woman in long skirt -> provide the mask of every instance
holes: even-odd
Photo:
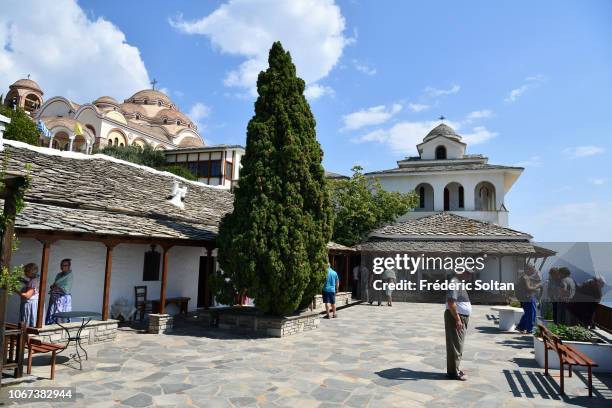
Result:
[[[36,323],[36,319],[38,306],[39,292],[38,266],[34,263],[30,263],[24,266],[24,272],[25,278],[23,282],[24,284],[23,288],[18,293],[21,298],[20,313],[20,321],[25,322],[27,326],[34,327]]]
[[[56,277],[54,282],[50,288],[50,293],[49,306],[47,310],[46,321],[47,325],[56,323],[55,314],[59,312],[68,312],[72,310],[71,303],[71,293],[73,278],[73,273],[71,269],[71,259],[65,259],[60,262],[61,268],[61,272]],[[70,319],[59,319],[63,322],[70,322]]]

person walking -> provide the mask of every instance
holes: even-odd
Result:
[[[55,324],[54,314],[60,312],[68,312],[72,310],[71,303],[71,294],[73,279],[73,273],[71,269],[71,259],[63,259],[60,263],[61,272],[56,275],[54,283],[50,286],[50,294],[49,305],[46,316],[46,325]],[[70,319],[65,319],[65,322],[70,322]]]
[[[527,265],[525,271],[518,280],[517,285],[516,292],[524,312],[516,329],[523,334],[532,333],[536,320],[537,315],[536,310],[536,297],[541,287],[541,280],[537,271],[532,265]]]
[[[29,263],[24,266],[24,272],[25,278],[23,281],[24,286],[18,293],[21,299],[19,320],[28,326],[33,327],[35,326],[38,306],[39,292],[38,266],[34,263]]]
[[[392,284],[396,283],[397,277],[394,269],[388,269],[384,271],[382,275],[384,284],[385,283],[387,283],[385,290],[385,293],[387,301],[387,305],[391,307],[392,305],[392,299],[393,289],[391,289],[390,284]]]
[[[330,319],[330,308],[332,313],[333,318],[337,318],[336,307],[336,293],[339,287],[339,278],[337,272],[333,270],[329,264],[328,265],[327,275],[323,289],[322,296],[324,304],[325,302],[326,316],[323,318]]]
[[[470,314],[472,309],[470,300],[464,284],[471,279],[471,272],[465,272],[461,274],[456,274],[449,282],[449,288],[446,299],[446,308],[444,314],[446,344],[447,364],[447,374],[449,378],[463,381],[467,381],[467,376],[460,368],[461,361],[468,324]]]

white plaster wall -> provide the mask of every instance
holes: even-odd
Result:
[[[473,211],[475,208],[475,188],[478,183],[482,181],[488,181],[495,187],[496,203],[496,209],[499,209],[504,201],[504,177],[503,172],[492,171],[488,172],[478,171],[480,172],[451,172],[444,174],[428,174],[408,175],[378,176],[379,181],[384,189],[389,191],[408,192],[414,191],[417,185],[421,183],[428,183],[433,187],[434,193],[434,211],[443,211],[444,207],[444,189],[446,185],[452,182],[456,182],[460,184],[464,187],[464,201],[466,211]]]
[[[427,142],[422,146],[421,145],[422,150],[421,159],[428,160],[435,160],[435,151],[437,147],[441,145],[446,147],[447,153],[447,159],[452,159],[463,158],[465,151],[465,145],[442,137],[438,137]]]
[[[101,312],[102,308],[106,248],[102,243],[79,241],[58,241],[50,247],[49,274],[47,280],[47,290],[59,272],[60,259],[72,258],[72,269],[75,274],[72,292],[72,309]],[[120,244],[113,250],[113,266],[111,280],[110,305],[121,296],[127,298],[130,302],[134,302],[134,286],[144,285],[148,287],[148,299],[160,299],[160,281],[142,281],[144,253],[150,249],[149,245]],[[167,293],[167,297],[180,296],[192,297],[189,303],[189,311],[197,307],[197,300],[199,265],[199,257],[204,254],[203,249],[191,247],[173,247],[170,251]],[[13,266],[34,262],[40,266],[42,251],[42,244],[35,240],[27,238],[22,240],[19,249],[12,255]],[[14,295],[9,297],[8,321],[18,321],[20,298]],[[179,311],[174,306],[170,306],[167,312],[173,314]],[[47,295],[45,310],[48,303]],[[156,249],[161,252],[161,247]]]
[[[68,117],[69,111],[71,108],[65,101],[61,100],[54,100],[49,103],[45,103],[39,114],[42,117],[55,116],[59,116]]]

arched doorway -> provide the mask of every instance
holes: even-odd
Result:
[[[443,160],[447,159],[447,151],[445,146],[441,145],[439,146],[437,146],[435,150],[435,159],[438,160]]]
[[[69,143],[70,143],[68,134],[63,131],[61,131],[56,133],[53,137],[53,141],[52,148],[59,150],[64,151],[69,149]]]
[[[496,196],[495,187],[489,182],[484,181],[477,184],[474,191],[475,199],[475,211],[496,211]]]
[[[421,183],[414,189],[419,199],[419,203],[415,209],[415,211],[434,211],[434,192],[433,188],[430,184],[426,183]]]
[[[460,183],[456,182],[448,183],[444,189],[444,211],[459,211],[464,210],[465,206],[464,189]]]

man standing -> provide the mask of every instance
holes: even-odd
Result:
[[[339,287],[339,281],[338,274],[331,267],[328,263],[327,277],[323,288],[322,297],[325,304],[326,312],[326,316],[323,318],[330,319],[330,305],[334,319],[337,317],[336,310],[336,293]]]
[[[446,340],[447,366],[447,374],[450,378],[462,381],[466,381],[467,377],[465,373],[459,369],[463,351],[465,337],[467,329],[469,317],[471,310],[471,304],[464,284],[471,279],[471,272],[465,272],[462,274],[457,274],[450,280],[447,295],[446,308],[444,316]]]
[[[361,297],[360,288],[360,282],[363,276],[367,276],[369,270],[363,265],[359,264],[354,267],[352,271],[352,297],[358,299]]]

